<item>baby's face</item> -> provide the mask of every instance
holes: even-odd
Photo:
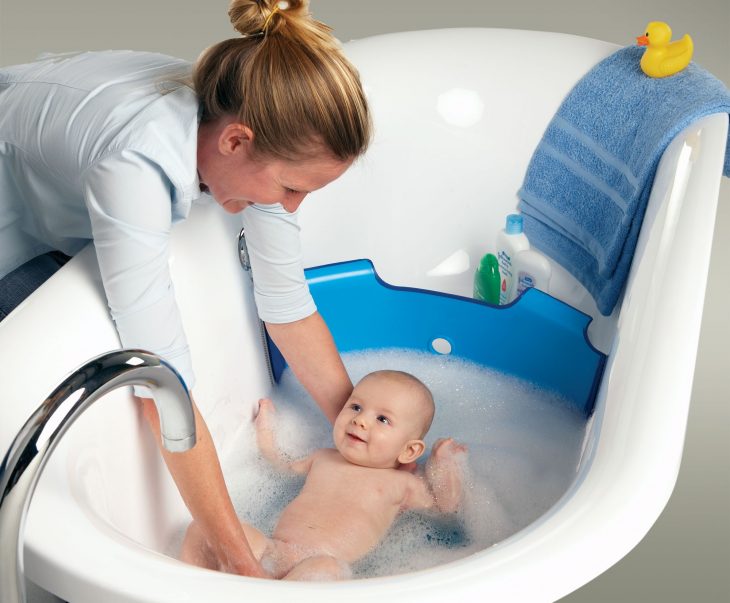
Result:
[[[407,448],[409,442],[420,439],[420,430],[423,420],[420,406],[407,386],[384,379],[365,379],[359,383],[335,421],[333,435],[335,445],[344,458],[353,464],[377,468],[395,468],[402,462],[409,462],[399,458]]]

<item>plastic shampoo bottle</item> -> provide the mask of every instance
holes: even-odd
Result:
[[[505,228],[498,232],[496,241],[497,253],[501,278],[499,304],[509,303],[514,297],[512,289],[515,284],[514,271],[513,267],[515,256],[521,251],[529,249],[529,242],[523,231],[523,217],[518,214],[511,214],[507,216]]]
[[[489,253],[483,256],[477,269],[474,276],[474,286],[473,295],[475,299],[482,300],[495,305],[499,305],[499,297],[501,281],[500,276],[498,261],[495,255]]]

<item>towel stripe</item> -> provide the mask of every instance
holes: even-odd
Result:
[[[596,141],[585,134],[576,127],[559,115],[555,115],[552,125],[562,130],[573,137],[590,150],[603,161],[614,168],[622,174],[630,185],[636,190],[639,185],[638,179],[627,164],[623,162],[600,146]]]
[[[566,220],[566,216],[543,198],[522,188],[517,192],[522,201],[520,209],[524,215],[528,215],[540,222],[550,229],[560,234],[592,255],[600,266],[604,266],[606,261],[606,253],[604,248],[596,238],[587,230],[571,221],[572,229],[568,229],[562,225]]]
[[[591,173],[585,168],[557,149],[544,139],[540,145],[543,152],[564,165],[571,171],[587,183],[601,192],[618,206],[625,215],[629,205],[617,191]]]

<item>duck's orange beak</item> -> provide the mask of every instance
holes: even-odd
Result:
[[[636,38],[638,46],[648,46],[649,44],[649,40],[648,36],[644,35],[643,35]]]

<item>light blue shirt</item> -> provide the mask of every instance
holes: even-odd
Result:
[[[171,224],[187,217],[193,202],[201,196],[197,171],[198,102],[194,92],[178,82],[191,71],[188,62],[158,54],[123,51],[110,51],[51,56],[29,64],[0,69],[0,278],[38,254],[56,248],[72,256],[93,238],[109,307],[123,346],[151,350],[174,364],[192,389],[194,378],[188,346],[176,302],[168,262]],[[260,317],[267,322],[284,323],[304,318],[316,310],[304,278],[296,216],[275,205],[250,207],[242,214],[255,282],[254,293]]]

